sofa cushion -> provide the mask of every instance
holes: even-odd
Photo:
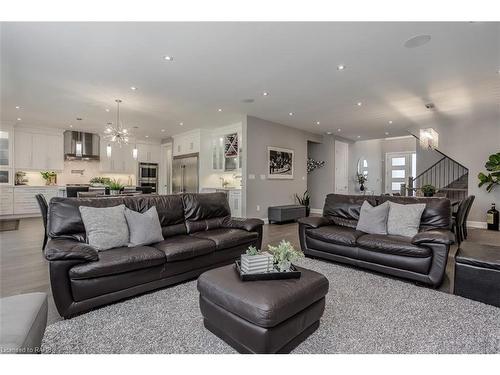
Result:
[[[331,218],[339,218],[348,221],[358,221],[362,204],[367,201],[374,207],[377,203],[375,197],[371,196],[353,195],[332,194],[328,194],[325,200],[325,203],[323,211],[323,216]]]
[[[160,242],[150,245],[153,247],[165,253],[167,263],[168,262],[172,262],[190,259],[199,256],[208,254],[215,251],[216,247],[215,242],[210,240],[195,237],[187,235],[179,235],[170,237]]]
[[[382,196],[378,198],[380,203],[388,201],[400,204],[410,204],[425,203],[426,205],[425,209],[422,214],[420,221],[420,228],[432,229],[439,228],[450,228],[451,224],[451,202],[448,198],[428,197],[408,197]]]
[[[411,238],[417,234],[419,230],[422,213],[425,209],[425,204],[400,204],[389,201],[389,212],[387,224],[387,233],[391,235],[396,235],[410,237]]]
[[[364,232],[358,231],[352,228],[339,226],[335,225],[330,225],[312,229],[307,229],[307,234],[311,237],[315,239],[327,242],[332,243],[349,246],[356,246],[356,242],[357,238],[365,234]]]
[[[89,207],[83,206],[79,207],[80,212],[85,228],[87,238],[89,245],[99,250],[106,250],[127,245],[129,241],[129,231],[125,215],[125,206],[124,204],[113,207],[100,208],[94,207]]]
[[[77,265],[70,269],[69,274],[71,279],[85,279],[105,276],[127,272],[163,264],[166,262],[166,258],[165,253],[152,247],[143,246],[131,247],[133,248],[125,247],[116,248],[101,252],[99,255],[99,260],[94,262],[89,262]]]
[[[364,234],[357,239],[357,243],[360,247],[383,253],[390,254],[413,257],[428,257],[432,255],[431,249],[426,247],[415,245],[411,243],[411,238],[407,237],[391,235]]]
[[[360,216],[356,228],[356,230],[364,232],[371,234],[387,234],[387,223],[389,211],[389,202],[385,202],[378,206],[373,206],[366,200],[361,207]]]
[[[130,237],[129,242],[129,247],[141,245],[146,245],[158,242],[163,240],[162,229],[158,217],[157,211],[155,206],[153,206],[144,213],[136,212],[136,211],[125,208],[125,217],[128,225]]]
[[[254,241],[258,239],[258,232],[249,232],[239,229],[234,229],[220,228],[201,232],[197,232],[191,235],[192,237],[207,239],[215,242],[217,251],[218,250],[224,249],[240,245]]]

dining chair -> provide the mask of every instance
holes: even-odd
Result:
[[[105,195],[101,192],[84,192],[80,191],[78,192],[77,193],[77,197],[80,198],[92,198],[104,196]]]
[[[48,238],[47,233],[47,224],[48,206],[47,202],[43,194],[36,194],[35,197],[39,206],[41,213],[43,222],[44,230],[44,237],[42,250],[44,250],[47,243]]]

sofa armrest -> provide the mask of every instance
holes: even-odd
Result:
[[[317,216],[318,217],[307,217],[299,218],[298,221],[299,224],[312,228],[319,228],[319,227],[331,224],[331,221],[325,217],[321,217]]]
[[[224,228],[232,228],[241,229],[250,232],[254,232],[259,230],[265,223],[260,219],[254,218],[238,218],[232,217],[222,223]]]
[[[99,259],[98,251],[87,244],[68,239],[50,239],[47,244],[44,251],[45,258],[50,261],[68,260],[95,261]]]
[[[434,229],[436,230],[423,231],[416,234],[412,239],[412,243],[416,245],[426,243],[437,243],[445,245],[452,245],[455,241],[455,237],[453,233],[449,230],[442,229],[444,230]]]

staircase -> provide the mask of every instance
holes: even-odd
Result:
[[[414,178],[410,177],[408,181],[407,191],[409,195],[416,195],[416,192],[423,186],[427,184],[433,185],[438,193],[446,194],[446,197],[452,200],[462,200],[468,196],[468,168],[436,149],[432,150],[441,156],[438,161]]]

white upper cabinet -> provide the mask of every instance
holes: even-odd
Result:
[[[13,132],[11,128],[6,129],[0,129],[0,168],[8,168],[12,167],[12,162],[13,136]]]
[[[200,153],[200,131],[192,131],[194,132],[184,133],[173,137],[174,142],[173,143],[173,156],[183,155],[195,153]]]
[[[63,138],[62,134],[38,132],[35,130],[16,130],[14,136],[14,165],[16,169],[35,170],[43,170],[62,171],[64,167]]]
[[[138,155],[137,162],[160,163],[160,144],[154,144],[138,143],[137,146],[138,151]]]
[[[100,166],[101,172],[122,173],[132,174],[136,172],[136,168],[137,162],[133,158],[132,149],[133,151],[133,146],[129,144],[127,145],[119,145],[115,143],[109,143],[101,139]],[[107,149],[108,143],[111,147],[111,156],[107,157]]]
[[[237,131],[226,131],[224,132],[215,132],[212,136],[212,170],[219,172],[228,172],[232,171],[239,172],[241,169],[241,164],[242,160],[241,155],[241,132]]]

